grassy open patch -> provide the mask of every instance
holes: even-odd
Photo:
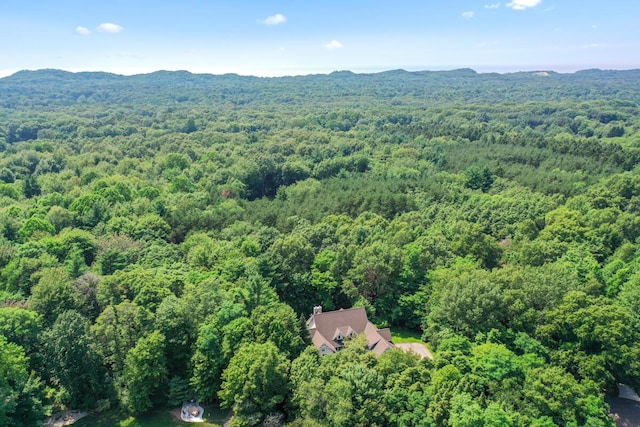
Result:
[[[109,413],[98,416],[88,416],[75,423],[74,426],[83,427],[95,426],[104,427],[173,427],[180,426],[217,427],[222,426],[224,420],[229,412],[216,407],[207,407],[205,410],[205,418],[206,422],[197,424],[184,422],[178,419],[167,410],[161,410],[138,416],[133,416],[121,414],[114,412]]]
[[[394,343],[408,343],[413,342],[420,343],[424,344],[425,343],[421,338],[421,332],[413,330],[398,328],[395,327],[391,329],[392,335],[392,339]]]

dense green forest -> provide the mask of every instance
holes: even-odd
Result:
[[[640,387],[640,70],[483,74],[466,69],[443,72],[334,73],[327,75],[269,78],[163,72],[128,77],[102,73],[69,73],[55,70],[25,71],[0,80],[0,426],[34,426],[52,411],[69,408],[137,414],[178,405],[190,397],[235,411],[231,425],[350,426],[612,426],[605,395],[617,393],[617,382]],[[432,361],[394,349],[376,358],[358,337],[339,353],[322,357],[310,346],[304,321],[318,303],[327,310],[364,306],[376,325],[418,331],[436,353]]]

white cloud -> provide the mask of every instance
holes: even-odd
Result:
[[[343,44],[340,42],[336,40],[332,40],[332,41],[324,45],[324,47],[330,50],[338,49],[343,47]]]
[[[590,43],[592,44],[587,44],[582,46],[583,49],[589,49],[605,47],[607,45],[604,43]]]
[[[276,14],[268,17],[260,22],[265,25],[271,26],[273,25],[277,25],[285,23],[287,20],[286,16],[283,15],[279,13]]]
[[[487,4],[483,7],[486,9],[498,9],[501,5],[501,3],[494,3],[492,4]]]
[[[506,6],[512,9],[517,10],[523,10],[529,8],[535,7],[542,3],[542,0],[514,0],[509,3],[506,4]]]
[[[475,12],[473,11],[466,11],[462,13],[462,16],[465,18],[472,18],[475,14]]]
[[[100,24],[97,28],[97,31],[105,33],[118,33],[124,30],[125,29],[121,26],[117,24],[111,23],[102,23],[104,24]]]
[[[78,26],[74,31],[76,34],[81,35],[88,35],[90,34],[90,30],[87,28],[82,26]]]

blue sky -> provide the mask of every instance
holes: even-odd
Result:
[[[199,73],[234,73],[264,76],[324,73],[339,70],[370,72],[401,68],[409,70],[433,70],[469,67],[481,72],[496,71],[552,70],[566,72],[589,68],[618,69],[640,68],[640,31],[637,24],[640,13],[640,1],[632,0],[385,0],[299,1],[129,0],[0,0],[0,77],[24,69],[57,68],[72,71],[105,71],[125,74],[184,69]]]

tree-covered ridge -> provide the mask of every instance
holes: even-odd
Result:
[[[0,423],[31,426],[51,405],[142,412],[193,396],[234,409],[236,423],[248,426],[264,422],[297,425],[611,425],[603,395],[616,392],[617,381],[640,387],[637,284],[640,219],[638,72],[585,71],[573,74],[477,74],[471,70],[413,73],[397,71],[368,75],[339,72],[330,75],[265,79],[164,72],[132,77],[48,70],[20,73],[0,80],[0,367],[0,395],[9,397],[0,409]],[[437,352],[433,363],[394,351],[376,360],[357,340],[342,353],[322,358],[306,346],[307,334],[302,321],[318,303],[328,310],[363,305],[375,323],[420,331]]]
[[[355,74],[348,71],[339,71],[324,75],[266,78],[229,74],[221,75],[193,74],[186,71],[160,71],[148,74],[125,76],[100,72],[73,73],[57,70],[22,71],[0,80],[0,106],[19,109],[25,107],[32,109],[79,104],[146,103],[158,104],[175,103],[192,103],[208,105],[228,104],[238,106],[249,105],[308,105],[309,98],[313,98],[316,105],[330,106],[334,103],[359,103],[373,101],[389,105],[409,104],[415,106],[427,104],[515,102],[540,101],[586,101],[598,99],[637,101],[639,93],[637,82],[640,78],[640,70],[617,71],[587,70],[569,74],[551,72],[477,73],[469,68],[450,71],[422,71],[410,72],[399,70],[370,74]]]

